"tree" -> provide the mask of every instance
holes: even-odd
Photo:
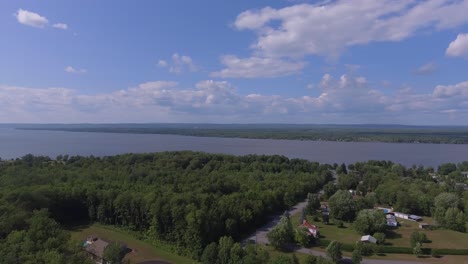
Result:
[[[352,195],[347,191],[342,190],[338,190],[329,200],[329,204],[331,217],[337,219],[347,221],[351,221],[354,219],[356,212],[356,204],[352,197]]]
[[[465,232],[466,231],[465,224],[465,218],[463,212],[461,211],[457,208],[448,208],[445,214],[444,219],[445,227],[452,230],[461,232]]]
[[[221,264],[228,264],[230,259],[231,259],[231,248],[233,247],[234,243],[232,237],[222,236],[219,241],[218,252],[218,263]]]
[[[317,212],[321,207],[320,200],[318,196],[319,195],[309,193],[307,196],[307,204],[305,209],[307,214],[309,214],[313,216],[316,216]]]
[[[354,228],[359,234],[363,235],[372,234],[376,232],[385,232],[387,227],[385,214],[381,210],[365,209],[359,212],[355,222],[354,223]]]
[[[122,263],[122,261],[125,255],[125,247],[122,245],[116,242],[112,242],[106,247],[104,251],[103,258],[110,264],[118,264]]]
[[[441,193],[434,199],[434,203],[435,207],[433,210],[433,214],[434,218],[439,225],[446,228],[457,231],[465,232],[465,223],[463,213],[459,208],[463,206],[460,200],[455,194],[451,193]]]
[[[352,256],[352,263],[355,264],[360,264],[362,260],[362,255],[360,250],[356,249],[354,251],[353,249]]]
[[[325,184],[323,188],[325,197],[328,198],[335,194],[338,189],[337,188],[334,184],[333,182],[327,182],[329,183]]]
[[[307,255],[305,260],[304,263],[305,264],[317,264],[317,257],[313,255]]]
[[[410,237],[412,247],[416,247],[417,244],[421,245],[420,246],[427,241],[427,237],[425,233],[420,232],[416,231],[413,231]]]
[[[286,249],[288,245],[294,241],[294,232],[291,221],[288,214],[285,212],[281,218],[279,222],[267,235],[267,237],[270,243],[274,248],[279,249]]]
[[[245,253],[240,244],[241,243],[235,243],[231,249],[231,250],[230,254],[231,258],[229,262],[231,264],[235,264],[242,263],[243,258]]]
[[[298,227],[300,228],[296,228],[295,233],[295,242],[301,246],[306,247],[310,245],[311,243],[311,237],[307,232],[307,228],[303,227]]]
[[[201,262],[204,264],[216,264],[218,259],[218,244],[213,242],[209,244],[204,250],[201,257]]]
[[[378,244],[380,245],[384,243],[386,238],[386,237],[385,233],[379,232],[377,232],[373,234],[373,237],[376,238]]]
[[[416,243],[413,249],[413,253],[417,256],[419,257],[420,256],[422,252],[421,247],[421,243],[417,242],[419,243]]]
[[[243,260],[243,264],[261,264],[268,263],[269,259],[269,255],[268,252],[254,244],[248,244],[245,248],[245,255]]]
[[[456,165],[457,164],[451,163],[447,163],[440,165],[438,168],[438,173],[440,173],[442,175],[447,175],[451,173],[452,172],[457,170]]]
[[[347,167],[345,163],[343,163],[338,167],[336,168],[336,172],[339,174],[348,174]]]
[[[335,263],[339,263],[339,262],[342,258],[341,243],[334,241],[330,242],[330,243],[326,249],[327,256]]]

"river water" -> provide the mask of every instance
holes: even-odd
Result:
[[[62,154],[104,156],[127,153],[139,153],[184,150],[201,151],[213,153],[221,153],[238,155],[253,154],[278,154],[293,158],[300,158],[323,163],[353,163],[358,161],[377,160],[388,160],[408,166],[415,165],[431,166],[435,167],[443,163],[452,162],[457,163],[468,159],[468,145],[442,144],[421,144],[362,142],[337,142],[257,139],[223,138],[197,137],[170,135],[142,134],[121,134],[103,133],[19,130],[12,128],[0,128],[0,158],[5,159],[17,158],[30,153],[36,155],[46,155],[52,157]]]

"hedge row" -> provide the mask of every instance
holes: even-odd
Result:
[[[468,255],[468,249],[440,249],[422,248],[421,250],[423,255],[431,255],[431,254],[435,256],[440,255]],[[385,253],[406,254],[413,254],[413,249],[408,247],[404,247],[382,246],[376,246],[379,248],[374,250],[380,253]],[[347,252],[351,252],[355,249],[353,244],[348,244],[342,243],[342,250]],[[326,239],[320,239],[318,245],[322,247],[327,247],[331,241]]]
[[[432,254],[435,255],[468,255],[468,249],[432,249]]]

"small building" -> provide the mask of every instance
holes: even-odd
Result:
[[[315,238],[319,238],[319,231],[317,226],[310,224],[307,220],[303,220],[303,224],[301,226],[306,228],[309,235],[314,237]]]
[[[419,226],[420,229],[431,229],[432,227],[432,225],[425,223],[420,223]]]
[[[422,217],[415,215],[409,215],[408,218],[409,220],[416,221],[422,221]]]
[[[105,264],[108,262],[104,260],[104,252],[107,247],[109,244],[109,242],[94,236],[89,236],[86,240],[83,245],[85,250],[90,258],[98,264]]]
[[[399,212],[394,212],[395,217],[396,217],[409,220],[416,221],[421,221],[422,219],[422,217],[416,215],[412,215],[406,214]]]
[[[466,172],[461,172],[462,176],[467,177],[468,179],[468,171],[464,171]]]
[[[398,225],[398,223],[395,216],[393,214],[389,213],[390,214],[386,214],[386,218],[387,226],[393,227],[397,227]]]
[[[360,241],[364,243],[372,243],[376,244],[377,242],[376,238],[372,237],[374,236],[368,235],[364,235],[366,236],[362,236]]]
[[[394,212],[394,216],[400,218],[405,219],[409,219],[409,215],[407,214],[406,214],[399,212]]]

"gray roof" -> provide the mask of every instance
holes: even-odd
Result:
[[[86,245],[85,250],[89,252],[98,257],[103,258],[105,249],[109,244],[110,243],[106,241],[101,239],[98,239],[93,242],[93,243]]]

